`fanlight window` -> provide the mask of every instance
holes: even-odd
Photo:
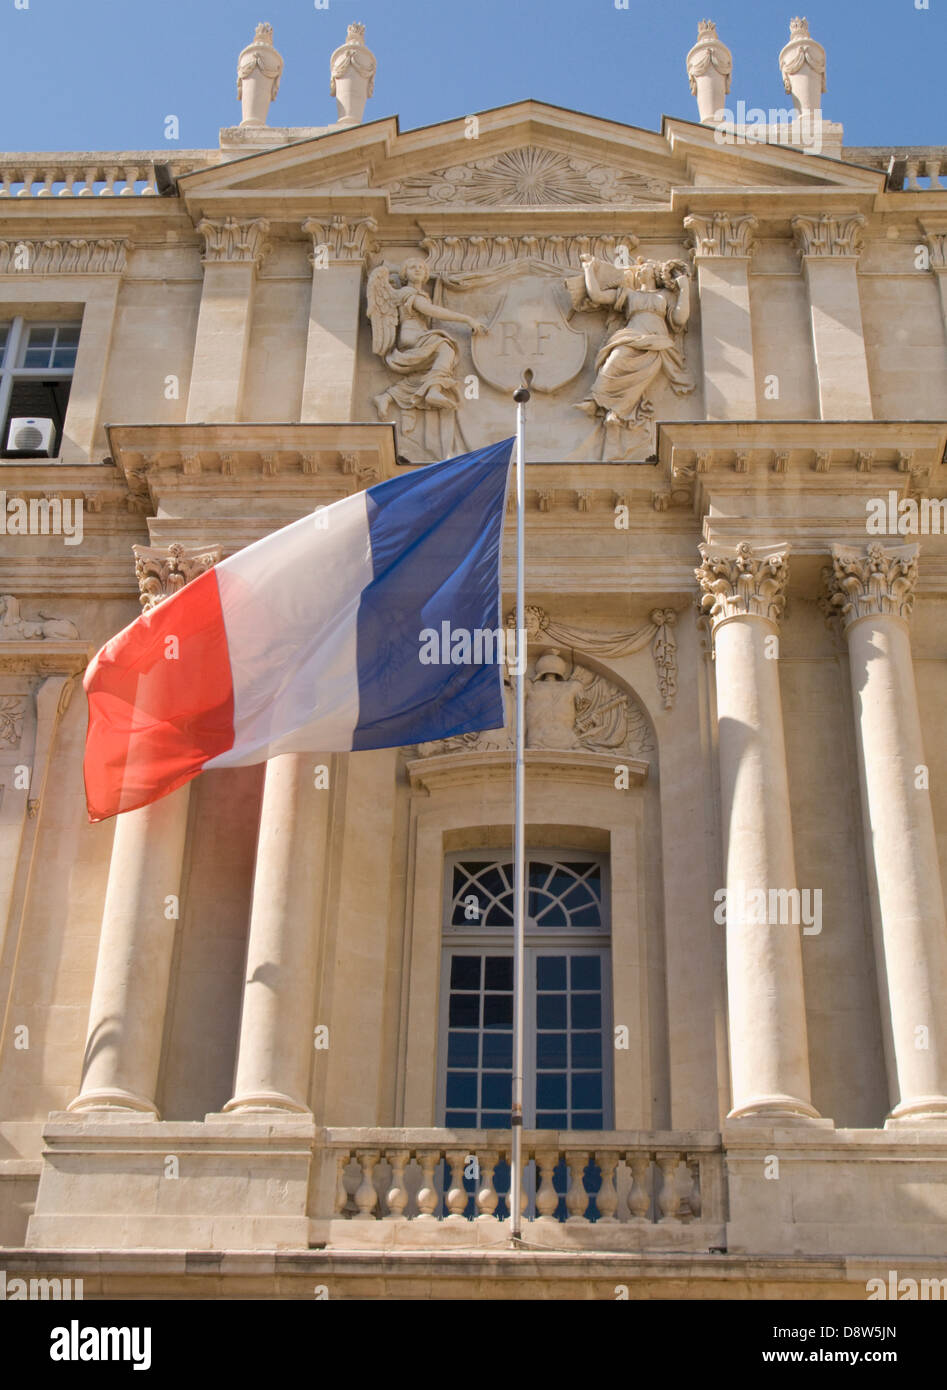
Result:
[[[538,857],[529,859],[527,869],[526,931],[569,930],[603,931],[603,891],[601,863],[596,859]],[[509,928],[513,926],[514,874],[512,862],[473,860],[455,862],[452,869],[452,899],[448,922],[449,927],[469,930],[479,928]]]

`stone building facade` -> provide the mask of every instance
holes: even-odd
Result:
[[[0,490],[0,1239],[6,1272],[83,1277],[87,1296],[486,1296],[863,1297],[873,1276],[943,1277],[947,1218],[947,750],[947,466],[947,149],[851,149],[821,112],[825,52],[797,22],[780,60],[795,119],[760,131],[725,118],[732,61],[710,24],[686,61],[701,120],[663,118],[659,133],[528,101],[406,133],[394,118],[364,120],[376,63],[356,25],[331,59],[338,123],[299,131],[266,124],[283,65],[265,25],[239,59],[243,123],[222,131],[219,150],[15,155],[0,158]],[[379,753],[286,755],[266,765],[209,773],[146,809],[88,825],[82,783],[85,663],[114,633],[223,557],[320,506],[414,467],[510,436],[513,388],[533,370],[526,491],[528,674],[528,1095],[524,1249],[508,1249],[511,770],[509,729]],[[12,419],[52,420],[48,450],[31,434],[9,432]],[[504,557],[505,610],[514,623],[512,535]]]

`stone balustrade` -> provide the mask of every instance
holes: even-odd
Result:
[[[546,1131],[524,1131],[524,1172],[521,1196],[524,1238],[591,1248],[708,1248],[722,1241],[725,1212],[723,1165],[719,1135],[707,1133],[616,1131],[561,1133]],[[508,1240],[510,1185],[510,1137],[508,1132],[434,1129],[326,1129],[317,1147],[323,1156],[322,1209],[330,1245],[475,1243],[490,1244]]]
[[[947,187],[947,147],[853,147],[845,146],[843,152],[844,161],[885,172],[889,175],[889,188],[894,191],[928,191]]]
[[[157,166],[169,165],[169,179],[206,165],[210,157],[199,152],[190,157],[178,156],[170,160],[166,151],[88,155],[63,154],[10,155],[0,159],[0,198],[22,198],[116,196],[154,196],[158,195]]]

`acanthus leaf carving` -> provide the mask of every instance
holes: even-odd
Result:
[[[378,244],[374,234],[378,228],[377,220],[372,217],[350,220],[340,215],[336,215],[327,220],[309,219],[302,223],[302,231],[312,237],[313,250],[309,257],[310,265],[315,265],[317,252],[324,246],[327,250],[329,260],[360,261],[377,252]]]
[[[683,224],[689,233],[693,246],[694,257],[710,257],[725,258],[750,256],[754,248],[758,219],[751,215],[734,216],[723,212],[716,212],[711,215],[692,214],[685,217]]]
[[[185,585],[220,561],[223,552],[219,546],[185,547],[179,543],[173,543],[165,549],[134,545],[136,579],[139,585],[140,601],[143,611],[147,612],[182,589]]]
[[[22,736],[23,722],[26,704],[25,699],[15,696],[0,696],[0,746],[12,749],[19,747]]]
[[[266,242],[266,235],[269,229],[269,222],[263,218],[239,220],[231,216],[224,219],[215,220],[204,218],[197,225],[197,231],[204,238],[205,248],[203,259],[205,264],[239,263],[253,263],[258,270],[269,248]]]
[[[879,542],[872,542],[864,548],[846,546],[838,544],[832,546],[832,567],[823,571],[825,591],[820,603],[827,619],[839,618],[844,629],[860,617],[892,615],[906,620],[910,617],[915,599],[918,571],[919,545],[886,547]]]
[[[824,214],[817,216],[796,215],[790,220],[800,255],[820,258],[837,257],[857,257],[862,249],[864,238],[863,230],[866,220],[862,213],[847,215]]]
[[[741,542],[735,546],[710,547],[702,543],[699,548],[703,563],[693,571],[700,587],[698,606],[701,614],[709,619],[714,630],[723,621],[734,617],[759,616],[778,624],[784,613],[786,601],[785,591],[788,580],[788,544],[753,548],[748,542]]]
[[[121,274],[126,269],[127,238],[1,238],[0,243],[0,275],[17,274]]]
[[[419,244],[427,256],[430,272],[450,288],[454,276],[488,272],[521,260],[530,260],[563,270],[579,272],[583,254],[612,263],[623,261],[630,265],[631,253],[638,245],[638,237],[631,234],[600,233],[576,235],[554,234],[473,234],[427,235]]]

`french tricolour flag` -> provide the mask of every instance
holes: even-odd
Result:
[[[153,802],[208,768],[242,767],[286,752],[327,752],[400,746],[503,725],[502,667],[492,664],[433,664],[419,659],[424,629],[482,631],[500,628],[500,562],[502,527],[513,439],[486,449],[412,471],[318,510],[226,559],[122,630],[95,655],[84,677],[90,710],[84,768],[89,817],[94,822]]]

